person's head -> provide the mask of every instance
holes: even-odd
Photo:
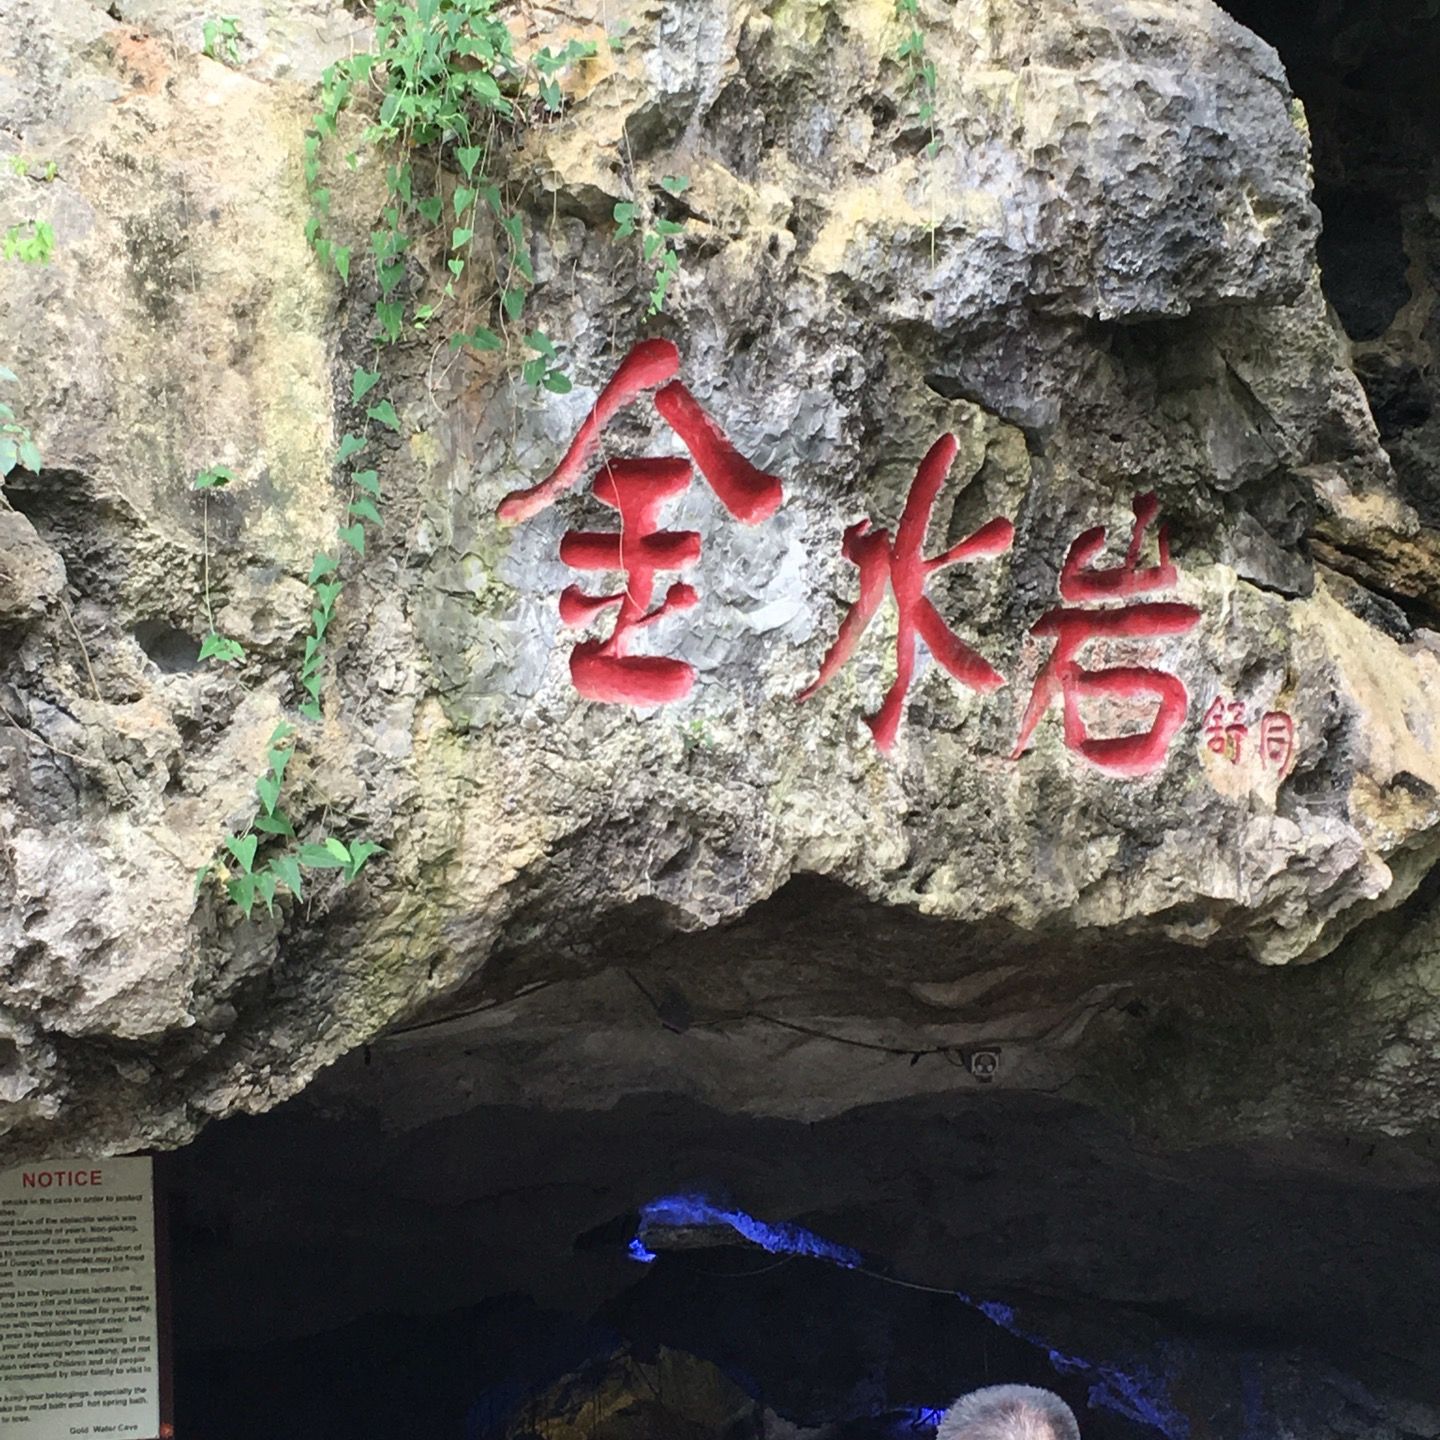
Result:
[[[980,1389],[960,1398],[946,1412],[938,1427],[936,1440],[1081,1440],[1078,1424],[1072,1411],[1057,1395],[1041,1388],[1023,1385],[1000,1385]]]

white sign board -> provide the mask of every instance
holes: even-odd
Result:
[[[7,1440],[72,1440],[76,1437],[111,1437],[115,1440],[158,1440],[162,1432],[153,1165],[147,1157],[91,1161],[55,1161],[0,1172],[0,1435]]]

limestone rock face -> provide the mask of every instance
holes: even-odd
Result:
[[[193,872],[253,816],[268,735],[295,706],[311,556],[332,542],[348,497],[330,470],[336,438],[359,419],[348,375],[370,357],[366,281],[346,293],[306,249],[301,149],[322,66],[366,36],[339,2],[245,8],[238,67],[203,58],[194,6],[2,3],[0,139],[57,173],[0,174],[0,218],[53,225],[52,263],[0,267],[0,336],[45,468],[8,477],[0,562],[0,1124],[13,1151],[177,1142],[209,1116],[269,1106],[390,1024],[490,1004],[545,986],[564,1029],[604,974],[671,1035],[761,1012],[797,1038],[832,1020],[885,1051],[962,1048],[1019,1028],[1059,1055],[1013,1083],[1065,1084],[1091,1020],[1138,975],[1198,954],[1277,965],[1327,957],[1357,925],[1409,898],[1440,851],[1440,647],[1429,580],[1434,538],[1401,492],[1319,285],[1305,117],[1272,50],[1209,2],[968,0],[920,7],[937,93],[925,120],[890,3],[578,5],[564,31],[516,33],[523,50],[596,38],[598,55],[572,67],[560,117],[532,116],[503,148],[506,183],[524,209],[537,282],[525,321],[557,341],[575,389],[535,393],[506,354],[452,356],[438,335],[417,336],[383,360],[402,430],[378,450],[387,521],[364,560],[347,560],[325,716],[300,734],[287,802],[301,832],[369,837],[387,848],[360,878],[244,919]],[[699,602],[649,626],[634,648],[693,667],[688,695],[660,706],[601,703],[576,692],[569,659],[616,623],[561,624],[560,592],[617,588],[560,560],[565,533],[616,529],[587,468],[556,502],[505,525],[496,508],[553,471],[605,385],[640,341],[673,343],[680,379],[738,452],[784,487],[778,511],[745,524],[699,474],[656,522],[701,537],[685,579]],[[804,965],[805,927],[789,931],[793,966],[718,940],[667,975],[670,937],[732,921],[800,875],[934,926],[893,952],[873,917],[841,969]],[[755,1112],[806,1114],[843,1104],[805,1063],[719,1079],[699,1045],[624,1086],[690,1084]],[[888,751],[861,719],[880,710],[909,634],[887,597],[830,683],[802,703],[864,582],[879,594],[888,574],[931,601]],[[646,316],[653,267],[610,217],[627,200],[680,224],[680,269],[660,316]],[[335,171],[336,225],[363,247],[384,194],[374,155]],[[608,455],[684,454],[647,392],[604,430]],[[912,482],[944,435],[955,452],[927,525]],[[241,668],[197,660],[208,608],[248,653]],[[983,553],[920,577],[915,565],[980,532]],[[189,482],[215,463],[237,479],[206,498]],[[583,1068],[558,1069],[543,1083],[584,1091]]]

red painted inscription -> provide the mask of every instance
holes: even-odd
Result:
[[[1239,763],[1249,731],[1244,719],[1243,703],[1229,700],[1218,695],[1206,712],[1203,724],[1208,749],[1213,753],[1221,755],[1233,765]]]
[[[1292,717],[1284,712],[1270,711],[1262,717],[1260,737],[1260,753],[1262,765],[1273,767],[1282,780],[1288,774],[1293,765],[1295,757],[1295,729]]]
[[[1200,620],[1199,610],[1176,602],[1153,601],[1107,609],[1056,607],[1040,618],[1030,633],[1055,637],[1055,648],[1037,676],[1012,758],[1017,758],[1027,749],[1040,720],[1058,697],[1063,706],[1065,744],[1098,767],[1121,776],[1140,776],[1163,764],[1172,739],[1185,721],[1189,695],[1181,679],[1157,669],[1127,665],[1087,671],[1079,661],[1080,652],[1089,641],[1159,637],[1187,632]],[[1123,564],[1098,569],[1092,563],[1105,547],[1105,527],[1088,529],[1074,541],[1061,570],[1061,599],[1083,601],[1125,600],[1176,585],[1179,577],[1170,556],[1165,526],[1158,531],[1158,563],[1144,568],[1138,564],[1146,533],[1158,515],[1158,502],[1152,492],[1135,498],[1132,538]],[[1089,697],[1155,698],[1157,711],[1149,730],[1115,737],[1092,738],[1081,714],[1080,701]]]
[[[868,518],[846,529],[841,552],[860,570],[860,594],[845,616],[814,682],[796,698],[809,699],[847,663],[883,598],[888,582],[899,613],[896,677],[876,714],[865,718],[880,749],[889,750],[896,739],[906,696],[914,675],[917,635],[938,661],[961,684],[986,694],[1006,683],[987,661],[954,634],[924,592],[931,574],[961,561],[994,557],[1007,551],[1013,542],[1014,526],[1008,519],[994,519],[942,554],[927,558],[921,554],[934,505],[959,449],[955,436],[946,433],[929,450],[916,473],[893,544],[887,529],[871,532]]]
[[[653,606],[657,574],[681,572],[699,560],[703,543],[698,532],[660,529],[661,510],[690,485],[694,470],[687,460],[676,458],[616,458],[603,464],[592,491],[598,500],[619,514],[619,531],[567,531],[560,543],[560,558],[575,569],[623,574],[622,590],[595,596],[572,584],[560,596],[560,616],[567,625],[585,625],[610,608],[617,608],[616,622],[608,638],[578,642],[569,659],[572,681],[579,693],[595,701],[648,706],[682,700],[694,685],[695,669],[680,659],[629,653],[641,631],[668,615],[697,605],[696,589],[680,580],[669,584],[662,602]],[[666,339],[637,343],[617,369],[552,474],[535,486],[506,496],[497,512],[500,519],[511,524],[535,516],[576,485],[599,449],[604,426],[645,391],[663,385],[655,397],[656,410],[680,438],[724,508],[744,524],[758,524],[773,515],[783,499],[780,480],[757,469],[737,451],[675,375],[679,366],[678,349]]]
[[[1233,700],[1222,694],[1213,700],[1204,717],[1204,731],[1207,748],[1233,765],[1241,764],[1245,744],[1250,732],[1244,702]],[[1287,712],[1272,710],[1264,713],[1260,721],[1258,743],[1252,752],[1260,769],[1274,769],[1282,781],[1289,773],[1296,757],[1296,734],[1294,720]]]

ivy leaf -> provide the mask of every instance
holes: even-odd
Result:
[[[371,469],[366,471],[355,472],[352,478],[357,487],[379,499],[381,494],[377,471]]]
[[[292,824],[288,818],[281,813],[269,816],[257,816],[254,822],[254,828],[267,834],[272,835],[293,838],[295,833]]]
[[[472,177],[476,167],[483,156],[483,148],[478,146],[456,147],[455,154],[467,177]]]
[[[351,845],[349,863],[346,868],[346,881],[353,881],[372,855],[384,853],[384,847],[369,841],[361,840]]]
[[[332,610],[337,599],[344,587],[344,581],[318,582],[314,588],[327,614]]]
[[[378,382],[380,378],[380,371],[370,372],[358,366],[352,374],[352,401],[358,403]]]
[[[507,116],[512,113],[512,107],[502,96],[497,82],[492,76],[482,70],[469,73],[468,79],[471,87],[483,102]]]
[[[227,881],[226,889],[231,899],[242,911],[248,920],[253,907],[255,896],[255,881],[250,875],[241,875]]]
[[[663,245],[663,240],[658,234],[650,233],[645,236],[642,246],[643,256],[646,262],[651,262]]]
[[[273,746],[282,740],[287,738],[295,733],[295,727],[284,720],[278,722],[271,735],[268,743]]]
[[[666,237],[677,235],[683,232],[684,226],[674,221],[666,219],[660,219],[656,221],[655,228],[658,233]]]
[[[318,703],[314,698],[301,703],[299,710],[304,717],[316,722],[322,721],[322,713]]]
[[[362,437],[349,433],[343,436],[336,458],[336,464],[344,464],[349,458],[365,449],[368,442]]]
[[[458,278],[462,273],[465,267],[465,263],[462,259],[452,258],[447,261],[448,268],[453,275]]]
[[[485,327],[477,327],[475,331],[468,334],[455,334],[450,337],[449,348],[454,352],[467,345],[478,351],[491,351],[503,349],[503,342],[497,334]]]
[[[258,840],[253,834],[239,837],[227,836],[225,840],[226,847],[248,875],[252,871]]]
[[[337,837],[327,837],[324,843],[325,848],[343,864],[348,864],[351,858],[349,850]]]
[[[299,847],[298,857],[299,863],[313,869],[343,869],[348,859],[348,851],[345,860],[336,857],[326,845],[312,844],[304,844]]]
[[[666,176],[661,179],[660,183],[663,189],[673,196],[680,196],[690,185],[690,179],[686,176]]]
[[[257,778],[255,788],[268,816],[273,814],[280,798],[281,784],[279,780],[268,775]]]
[[[557,370],[551,370],[545,377],[543,383],[545,388],[553,393],[560,394],[569,393],[573,388],[572,382],[564,372]]]
[[[4,381],[12,383],[19,383],[18,377],[14,371],[5,366],[0,366],[0,381]]]
[[[31,440],[22,440],[18,448],[19,462],[22,467],[35,474],[39,473],[42,467],[42,459],[38,448]]]
[[[513,321],[518,319],[524,307],[525,295],[522,289],[512,288],[505,290],[502,296],[502,305],[508,318]]]
[[[400,421],[391,401],[387,398],[375,406],[371,407],[367,410],[367,417],[395,432],[400,431]]]
[[[199,490],[205,490],[213,488],[222,488],[235,478],[233,473],[228,467],[220,466],[214,466],[199,472],[192,484],[192,489]]]
[[[297,900],[303,900],[302,878],[299,863],[293,855],[282,855],[271,860],[269,868],[279,882],[284,884]]]
[[[332,573],[337,569],[337,562],[322,550],[315,557],[306,583],[312,586],[325,575]]]
[[[457,249],[466,244],[472,239],[474,232],[472,228],[458,227],[452,230],[451,249]]]
[[[274,903],[277,887],[276,877],[267,870],[263,870],[254,876],[254,885],[265,905],[270,916],[274,916]]]
[[[343,282],[348,284],[351,253],[350,247],[337,245],[332,247],[331,258]]]
[[[245,651],[239,643],[212,630],[202,642],[198,657],[202,661],[209,658],[219,658],[223,663],[232,661],[239,662],[245,660]]]
[[[529,348],[548,358],[554,359],[557,353],[554,344],[543,332],[535,331],[525,337],[524,343]]]
[[[362,524],[356,523],[341,529],[338,533],[341,540],[355,550],[362,558],[365,553],[365,534]]]
[[[211,870],[211,863],[208,862],[198,868],[195,874],[194,881],[194,894],[198,895],[205,881]]]
[[[351,503],[348,507],[348,513],[359,518],[379,526],[383,524],[379,511],[371,500],[363,498]]]
[[[418,211],[426,221],[432,224],[438,223],[443,210],[443,199],[439,197],[431,197],[419,202],[417,206]]]
[[[403,328],[403,307],[401,303],[381,301],[376,303],[375,310],[376,316],[386,340],[392,343],[400,338]]]
[[[454,192],[452,199],[453,208],[457,219],[472,205],[477,197],[478,192],[474,189],[464,186],[458,186]]]

